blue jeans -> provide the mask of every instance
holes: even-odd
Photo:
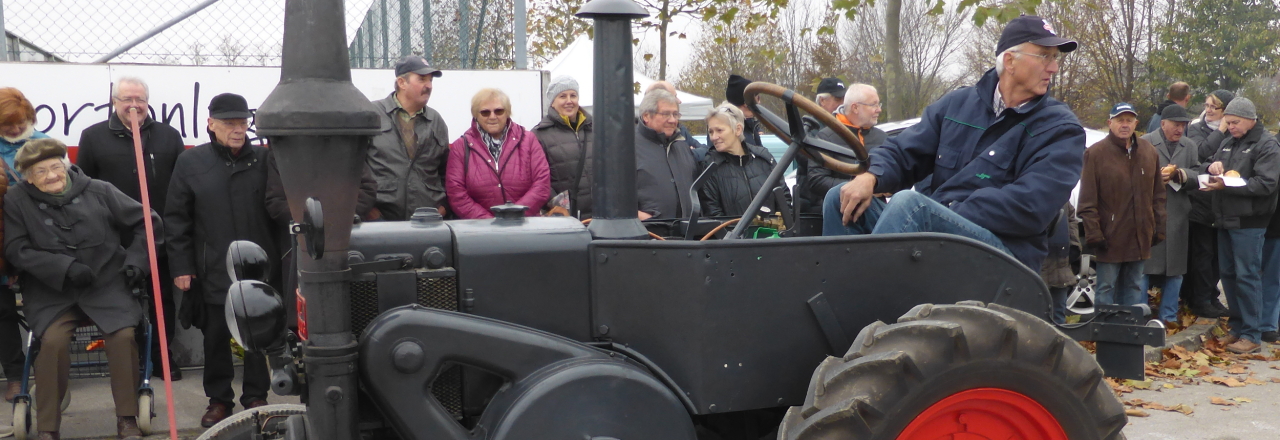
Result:
[[[1250,228],[1246,229],[1218,230],[1219,263],[1223,288],[1226,296],[1231,315],[1228,322],[1231,328],[1231,333],[1255,343],[1260,342],[1263,309],[1262,296],[1262,268],[1265,228]]]
[[[1260,332],[1277,331],[1277,325],[1280,320],[1280,238],[1265,238],[1263,249],[1261,291],[1262,310],[1260,328]]]
[[[1050,292],[1053,302],[1053,309],[1052,318],[1054,323],[1059,324],[1064,324],[1066,315],[1067,304],[1067,300],[1073,290],[1073,287],[1050,287]]]
[[[1113,263],[1104,263],[1100,262],[1096,264],[1096,303],[1107,305],[1125,305],[1146,304],[1145,291],[1139,289],[1144,276],[1144,260],[1135,262]]]
[[[1001,240],[988,230],[968,220],[941,204],[918,192],[906,191],[896,193],[888,204],[878,199],[873,199],[871,205],[857,221],[847,225],[842,223],[839,191],[843,184],[831,189],[827,194],[823,204],[823,236],[926,232],[946,233],[972,238],[992,246],[1008,254],[1010,253]]]
[[[1147,292],[1152,284],[1153,280],[1157,283],[1164,281],[1161,285],[1161,301],[1159,305],[1158,316],[1162,321],[1175,321],[1177,316],[1179,296],[1183,282],[1183,276],[1149,275],[1145,275],[1140,284],[1140,292]]]

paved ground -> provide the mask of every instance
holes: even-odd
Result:
[[[1122,394],[1121,399],[1129,403],[1137,403],[1135,399],[1153,403],[1155,408],[1166,407],[1182,409],[1182,412],[1145,408],[1140,405],[1126,405],[1131,409],[1144,411],[1149,416],[1143,417],[1131,416],[1124,432],[1129,440],[1172,440],[1177,439],[1232,440],[1280,438],[1280,420],[1275,415],[1280,412],[1280,361],[1240,360],[1217,364],[1210,362],[1211,373],[1189,380],[1182,379],[1152,378],[1149,390],[1136,389],[1131,393]],[[1267,345],[1263,353],[1275,358],[1271,350],[1280,349],[1280,345]],[[1196,360],[1192,358],[1183,368],[1198,367]],[[1214,382],[1227,382],[1235,387]]]
[[[72,398],[71,405],[63,414],[62,425],[62,439],[115,437],[115,424],[114,407],[110,395],[108,378],[87,379],[75,379],[70,382]],[[203,430],[199,425],[199,419],[203,414],[208,401],[204,396],[200,369],[184,370],[184,380],[173,382],[173,391],[177,405],[175,409],[180,438],[196,438]],[[157,417],[152,424],[158,433],[147,438],[152,439],[168,438],[168,420],[163,381],[157,378],[152,383],[156,396],[155,406]],[[267,397],[270,403],[299,403],[296,397],[287,398],[271,394]],[[233,385],[238,394],[240,388],[240,372],[237,370],[237,379]],[[7,415],[2,417],[4,425],[12,418]],[[3,405],[7,410],[11,406]]]

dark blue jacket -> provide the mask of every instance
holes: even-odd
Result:
[[[1038,270],[1047,252],[1047,228],[1069,197],[1082,172],[1085,135],[1080,123],[1067,105],[1046,95],[996,115],[992,107],[998,78],[993,68],[985,73],[976,85],[951,92],[926,108],[920,122],[870,152],[869,172],[877,176],[876,193],[895,192],[908,188],[932,174],[932,179],[919,190],[969,220],[995,234],[1020,262]]]

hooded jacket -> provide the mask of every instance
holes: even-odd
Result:
[[[384,220],[406,220],[419,207],[437,207],[446,203],[446,193],[444,185],[445,168],[448,155],[448,129],[439,113],[430,107],[424,107],[422,113],[413,117],[415,134],[417,139],[414,156],[410,156],[404,145],[396,118],[399,105],[393,92],[389,97],[372,102],[379,111],[380,133],[374,136],[368,157],[367,163],[378,186],[376,207]]]
[[[234,157],[229,148],[214,141],[189,149],[180,155],[174,169],[174,176],[170,184],[164,217],[171,273],[173,277],[196,275],[191,290],[200,289],[206,304],[223,304],[231,281],[225,265],[227,249],[232,241],[248,240],[262,247],[274,263],[279,261],[276,249],[275,228],[267,211],[265,201],[268,149],[247,144]],[[277,273],[278,266],[267,273]]]
[[[1068,106],[1046,95],[1038,97],[1016,108],[1007,108],[997,115],[993,109],[994,94],[999,78],[992,68],[985,73],[975,86],[962,88],[949,93],[926,108],[921,121],[870,152],[869,172],[877,177],[875,193],[897,192],[933,176],[917,190],[969,220],[995,234],[1017,259],[1030,268],[1038,269],[1047,251],[1047,234],[1049,225],[1069,198],[1081,172],[1085,134],[1077,119]]]
[[[135,200],[141,200],[132,131],[113,112],[106,121],[95,124],[82,132],[77,154],[76,163],[87,176],[110,183]],[[178,156],[185,150],[184,142],[178,130],[166,124],[148,118],[139,127],[142,143],[152,209],[164,213],[168,188]]]
[[[0,159],[3,159],[4,163],[5,173],[9,186],[14,186],[21,181],[21,174],[17,172],[14,166],[14,161],[17,151],[29,140],[46,138],[50,137],[40,131],[35,130],[30,124],[25,132],[16,138],[8,139],[0,136]]]
[[[1164,240],[1166,223],[1165,203],[1166,193],[1160,175],[1159,154],[1148,140],[1131,135],[1128,140],[1130,148],[1125,148],[1126,140],[1109,133],[1106,138],[1093,145],[1085,151],[1078,203],[1078,214],[1084,226],[1086,245],[1091,246],[1098,263],[1117,263],[1143,261],[1151,257],[1151,246]]]
[[[691,211],[691,203],[690,190],[695,177],[696,167],[693,153],[678,130],[671,138],[661,134],[641,123],[637,123],[635,132],[636,180],[638,211],[646,212],[655,218],[669,219],[687,217]]]
[[[568,190],[571,205],[570,213],[581,219],[591,218],[592,198],[593,118],[580,108],[578,115],[583,118],[576,129],[570,127],[554,108],[549,110],[540,123],[535,126],[533,130],[544,151],[550,170],[551,197]]]
[[[495,161],[482,138],[478,124],[473,120],[471,127],[449,146],[449,161],[446,184],[451,207],[459,218],[468,219],[494,218],[489,208],[509,202],[527,207],[526,216],[538,216],[542,207],[550,197],[550,171],[545,154],[535,135],[514,122],[509,120],[499,157]]]
[[[738,217],[742,216],[776,164],[776,161],[765,148],[744,143],[744,156],[738,156],[713,150],[709,151],[704,169],[712,164],[717,165],[706,178],[698,192],[702,208],[702,215],[712,217],[733,216]],[[775,197],[769,197],[763,206],[768,208],[774,213],[780,212],[781,207]],[[786,192],[785,183],[779,182],[779,186]],[[790,195],[788,191],[786,199],[789,203]]]
[[[1230,187],[1212,192],[1212,207],[1216,227],[1225,229],[1266,228],[1275,209],[1277,184],[1280,179],[1280,148],[1275,137],[1266,131],[1262,124],[1258,124],[1240,138],[1228,137],[1222,142],[1211,159],[1201,165],[1200,172],[1204,174],[1213,162],[1222,162],[1224,170],[1236,170],[1247,183],[1242,187]]]
[[[23,312],[38,338],[60,314],[72,307],[79,307],[106,334],[138,324],[143,310],[132,293],[122,272],[126,264],[146,270],[149,266],[142,206],[110,184],[84,175],[76,166],[67,169],[68,189],[61,197],[46,194],[28,182],[17,183],[4,197],[5,232],[4,253],[20,273],[24,300]],[[67,282],[67,272],[73,261],[88,266],[96,277],[93,284],[86,287],[73,287]],[[121,244],[125,235],[130,236],[131,245],[126,248]]]

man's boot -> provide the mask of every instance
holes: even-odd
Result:
[[[117,426],[118,437],[122,440],[141,440],[142,436],[142,433],[139,427],[138,428],[136,417],[132,416],[125,416],[121,417],[118,417]]]

